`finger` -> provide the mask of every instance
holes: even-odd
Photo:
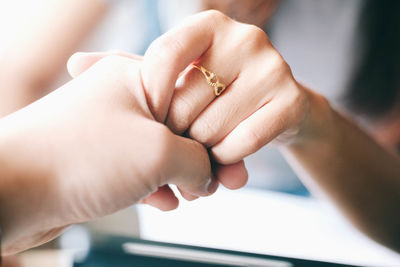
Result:
[[[241,188],[246,185],[246,184],[248,180],[248,173],[243,160],[233,164],[227,165],[215,164],[214,169],[213,167],[214,174],[221,184],[225,186],[227,188],[232,190]]]
[[[178,81],[170,105],[166,121],[166,125],[175,133],[180,135],[185,132],[199,114],[213,101],[215,101],[216,96],[214,91],[214,87],[210,85],[202,72],[194,67],[189,70]],[[218,81],[225,84],[227,88],[226,91],[230,91],[229,86],[235,79],[239,72],[240,68],[239,64],[237,64],[237,59],[230,56],[232,51],[228,50],[224,50],[219,53],[215,51],[216,47],[211,47],[196,64],[214,72],[217,76]]]
[[[228,33],[223,32],[230,37],[219,38],[220,32],[216,33],[213,44],[196,63],[215,73],[218,77],[218,81],[223,83],[227,86],[223,94],[216,98],[213,88],[207,81],[201,72],[196,69],[190,71],[180,79],[171,101],[166,122],[167,126],[177,134],[181,134],[192,124],[189,131],[189,135],[207,146],[211,146],[228,134],[237,124],[263,105],[271,97],[272,93],[265,90],[276,81],[276,76],[281,75],[276,69],[284,63],[282,57],[274,50],[266,34],[260,29],[254,26],[237,23]],[[265,49],[267,47],[272,49]]]
[[[300,112],[296,108],[296,106],[302,106],[294,104],[305,100],[302,96],[292,91],[287,91],[289,92],[281,95],[255,112],[248,118],[240,123],[237,127],[222,140],[211,148],[211,154],[216,161],[222,164],[232,164],[257,151],[271,141],[287,130],[293,125],[297,125],[303,119],[296,115]]]
[[[179,203],[179,201],[172,190],[168,185],[165,185],[161,187],[156,191],[149,196],[142,200],[142,203],[150,205],[164,211],[172,210],[178,207]]]
[[[183,198],[184,198],[189,201],[192,201],[198,199],[199,197],[188,193],[178,187],[178,189]]]
[[[69,59],[67,63],[67,69],[71,77],[74,78],[76,77],[85,71],[98,61],[107,56],[116,55],[125,57],[133,59],[138,61],[142,60],[142,56],[137,55],[124,52],[116,51],[109,51],[105,52],[93,52],[89,53],[83,52],[78,52],[72,55]]]
[[[215,11],[207,11],[195,15],[184,21],[184,23],[163,35],[154,41],[146,52],[144,58],[142,69],[142,76],[143,82],[147,95],[150,108],[157,121],[164,122],[166,117],[177,79],[180,73],[190,64],[201,57],[213,43],[217,27],[221,27],[222,24],[226,25],[226,22],[231,19]]]
[[[257,110],[270,101],[281,88],[278,88],[285,83],[280,83],[278,87],[277,82],[282,76],[280,72],[273,71],[280,62],[284,62],[280,55],[274,51],[270,51],[266,52],[262,51],[252,55],[249,61],[252,63],[247,63],[240,72],[239,76],[222,95],[212,101],[192,123],[188,131],[190,137],[209,147],[211,147],[222,139],[236,127],[239,123],[247,118]],[[258,57],[263,59],[268,57],[268,61],[258,59]],[[260,69],[264,71],[254,71]]]
[[[168,158],[165,183],[171,183],[177,185],[182,191],[195,196],[206,196],[215,192],[218,186],[218,181],[212,177],[211,170],[211,166],[207,150],[199,143],[193,140],[175,135],[171,133],[171,137],[170,144],[171,148],[170,157]]]

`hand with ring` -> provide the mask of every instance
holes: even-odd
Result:
[[[256,26],[236,22],[218,11],[206,11],[188,18],[179,26],[154,41],[144,56],[142,71],[143,82],[148,94],[152,111],[159,121],[164,121],[171,130],[178,134],[184,134],[202,143],[208,147],[215,161],[219,163],[215,168],[216,174],[222,184],[230,188],[240,188],[246,181],[247,176],[243,164],[243,158],[255,152],[273,140],[293,142],[305,137],[302,130],[307,122],[309,101],[309,92],[293,78],[290,68],[270,42],[264,31]],[[221,95],[217,96],[215,87],[211,85],[209,79],[213,78],[226,87]]]
[[[255,26],[237,22],[217,11],[206,11],[187,18],[183,23],[155,40],[148,49],[143,59],[141,73],[150,109],[157,120],[165,123],[175,133],[181,135],[185,134],[208,147],[214,160],[214,174],[223,185],[231,189],[241,188],[247,181],[247,172],[244,165],[243,158],[255,152],[274,139],[292,141],[299,138],[300,131],[307,120],[309,93],[293,78],[290,68],[270,42],[263,30]],[[78,74],[99,58],[109,53],[86,54],[79,60],[81,67],[75,67]],[[181,191],[186,199],[193,199],[197,197]]]
[[[175,133],[193,138],[207,147],[214,161],[213,173],[223,185],[232,189],[242,187],[247,182],[247,174],[242,158],[255,152],[271,141],[283,143],[282,150],[297,173],[309,185],[311,190],[320,189],[338,205],[357,227],[379,242],[395,248],[399,248],[398,232],[399,218],[395,216],[399,201],[399,159],[387,151],[364,131],[335,111],[324,97],[304,87],[295,80],[288,65],[272,45],[264,31],[254,26],[237,22],[217,11],[207,11],[187,18],[183,23],[154,41],[145,54],[141,68],[141,76],[149,107],[154,117],[165,124]],[[197,197],[182,190],[184,198],[193,199]],[[91,61],[102,55],[92,55]]]

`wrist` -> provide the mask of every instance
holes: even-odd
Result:
[[[287,147],[293,147],[307,145],[321,141],[325,140],[332,133],[332,129],[334,117],[334,112],[329,103],[327,99],[323,96],[309,89],[304,88],[308,101],[306,113],[302,122],[300,126],[297,134],[293,141],[288,144],[287,143]]]
[[[54,216],[52,216],[57,206],[56,197],[56,181],[52,175],[49,167],[46,163],[44,153],[39,149],[40,145],[38,140],[32,142],[31,138],[34,138],[28,129],[18,124],[18,118],[14,118],[13,113],[10,117],[6,117],[0,120],[0,172],[1,176],[0,185],[0,224],[2,231],[3,250],[6,254],[15,252],[29,247],[29,244],[34,245],[35,241],[31,240],[32,236],[45,231],[53,224]]]

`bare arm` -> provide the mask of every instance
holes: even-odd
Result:
[[[176,133],[184,133],[208,146],[213,157],[219,163],[216,174],[221,183],[229,187],[243,185],[244,180],[233,179],[233,175],[244,171],[239,169],[242,158],[255,152],[271,141],[281,142],[290,161],[307,184],[324,192],[342,209],[357,227],[376,240],[400,252],[400,160],[391,154],[355,125],[336,113],[323,97],[305,88],[295,80],[288,65],[272,45],[264,31],[254,26],[238,23],[216,11],[208,11],[193,16],[155,41],[145,54],[142,69],[144,86],[148,93],[150,106],[156,117],[162,121],[166,118],[167,125]],[[187,72],[175,89],[177,77],[193,61],[218,75],[219,80],[230,86],[217,98],[212,89],[204,80],[203,74],[194,68]],[[164,65],[172,66],[168,69],[158,67]]]
[[[0,52],[0,115],[6,115],[28,104],[44,95],[51,84],[56,79],[63,69],[68,58],[102,17],[106,10],[106,5],[100,0],[64,0],[60,1],[46,0],[35,1],[23,0],[18,0],[7,5],[7,1],[3,2],[1,8],[3,28],[1,32],[3,43]]]
[[[400,252],[400,160],[391,154],[379,145],[370,137],[352,123],[331,109],[328,103],[322,97],[310,92],[310,115],[305,127],[311,132],[304,134],[307,136],[283,149],[290,163],[305,182],[311,189],[318,188],[331,198],[358,228],[374,239]]]

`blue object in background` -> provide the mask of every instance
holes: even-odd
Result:
[[[148,47],[151,43],[153,41],[162,34],[159,17],[158,10],[158,0],[145,0],[143,4],[143,11],[145,15],[142,17],[146,20],[145,24],[147,28],[146,31],[146,35],[143,41],[143,45],[142,50],[138,52],[143,55],[146,51]]]

